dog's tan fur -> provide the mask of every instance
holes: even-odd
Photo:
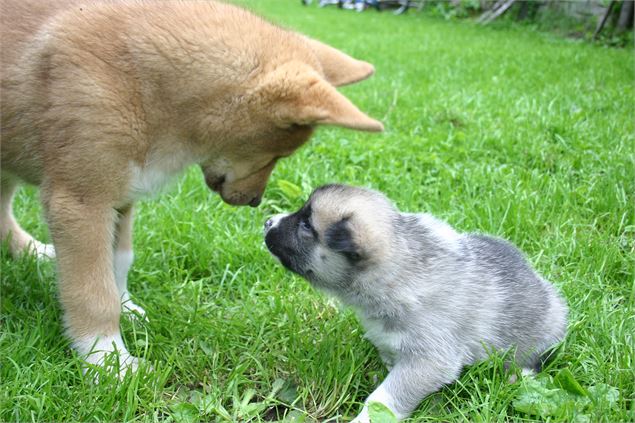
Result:
[[[364,79],[373,73],[373,67],[319,42],[274,26],[237,7],[208,1],[133,1],[1,0],[2,92],[0,233],[14,255],[29,250],[52,254],[17,225],[11,210],[11,198],[20,182],[39,185],[58,261],[60,293],[68,331],[80,353],[88,354],[95,343],[105,350],[125,350],[119,336],[120,296],[127,296],[124,278],[131,261],[132,205],[138,197],[150,193],[191,164],[201,165],[206,181],[230,205],[258,204],[276,160],[291,154],[309,138],[316,124],[329,124],[361,130],[380,131],[383,125],[360,112],[350,101],[336,91],[335,87]],[[114,346],[99,344],[101,338],[114,342]],[[115,283],[115,273],[124,277]]]

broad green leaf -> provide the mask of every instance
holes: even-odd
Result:
[[[546,387],[546,382],[533,379],[524,379],[519,390],[519,394],[512,404],[516,410],[527,414],[543,417],[552,416],[556,414],[558,410],[567,399],[564,391],[557,389],[550,389]]]
[[[198,409],[194,404],[187,402],[181,402],[170,406],[174,420],[177,422],[183,422],[187,423],[192,422],[197,422],[199,419],[199,413]]]
[[[286,180],[281,179],[277,181],[277,184],[280,189],[288,198],[292,200],[296,199],[300,197],[302,193],[302,189],[298,186]]]
[[[213,350],[209,345],[207,342],[200,340],[199,342],[199,346],[203,352],[207,355],[212,355],[214,351]]]
[[[302,423],[306,421],[307,415],[299,410],[292,410],[286,415],[283,421],[285,422],[292,423]]]
[[[269,394],[269,398],[275,398],[275,397],[280,390],[284,387],[285,383],[286,382],[282,379],[279,378],[273,381],[271,393]]]
[[[282,388],[277,393],[277,399],[287,404],[293,404],[297,400],[298,396],[297,386],[292,380],[287,380]]]
[[[594,412],[598,412],[596,407],[600,403],[608,403],[610,408],[616,404],[619,398],[619,391],[614,387],[604,384],[592,386],[586,390],[575,380],[570,372],[566,369],[559,373],[553,381],[548,377],[537,380],[533,379],[525,379],[519,389],[517,397],[513,402],[514,408],[518,411],[545,419],[552,419],[566,421],[572,421],[576,423],[589,423]]]
[[[396,417],[388,407],[381,403],[377,402],[371,402],[368,407],[368,412],[371,423],[397,423],[398,421]]]
[[[588,396],[587,392],[576,380],[571,372],[568,368],[564,368],[558,373],[554,379],[554,384],[559,387],[569,392],[577,395]]]

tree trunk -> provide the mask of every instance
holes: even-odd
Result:
[[[593,39],[596,39],[604,27],[616,3],[616,0],[611,0],[604,15],[600,21],[599,21],[595,31],[593,35]]]
[[[485,10],[477,20],[477,22],[482,23],[486,23],[484,22],[488,19],[504,4],[505,0],[496,0],[489,8]]]
[[[517,0],[508,0],[502,4],[490,15],[485,18],[482,22],[483,24],[487,24],[491,22],[506,12],[516,1]]]
[[[633,26],[634,10],[634,0],[627,0],[623,2],[618,20],[617,27],[618,32],[623,32],[627,30]]]
[[[518,12],[517,19],[519,21],[525,20],[528,16],[529,12],[529,2],[525,0],[521,0],[520,3],[520,8]]]

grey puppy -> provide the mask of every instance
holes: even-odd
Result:
[[[531,369],[539,367],[542,354],[565,336],[568,308],[555,289],[538,275],[516,247],[503,240],[483,235],[458,233],[452,227],[428,214],[402,214],[382,193],[360,188],[341,185],[326,185],[315,190],[301,209],[295,213],[275,216],[265,222],[265,241],[269,250],[285,267],[307,279],[312,285],[333,295],[356,309],[367,332],[366,336],[377,348],[390,371],[387,377],[368,398],[356,422],[368,422],[368,403],[377,401],[388,407],[401,419],[409,416],[425,396],[456,380],[463,367],[486,358],[491,351],[515,348],[513,358],[521,368]]]

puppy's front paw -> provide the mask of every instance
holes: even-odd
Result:
[[[54,247],[52,244],[44,244],[36,240],[32,240],[29,246],[30,251],[39,259],[55,259],[56,255]]]
[[[83,370],[85,374],[89,373],[92,369],[96,370],[100,368],[105,370],[107,372],[114,372],[118,379],[122,380],[128,372],[135,373],[138,369],[142,360],[127,353],[115,352],[94,352],[85,358],[86,364]],[[94,377],[94,381],[99,384],[99,371],[96,371]]]
[[[360,413],[351,423],[369,423],[377,421],[400,421],[407,417],[407,415],[402,415],[396,412],[385,403],[369,397]],[[377,389],[372,395],[378,396]],[[384,390],[379,389],[381,395],[383,395]]]
[[[123,344],[120,334],[116,334],[112,336],[88,337],[75,343],[75,347],[83,357],[85,362],[83,369],[84,374],[96,367],[104,368],[108,371],[114,371],[119,379],[123,379],[127,372],[135,373],[139,366],[140,360],[130,354]],[[97,374],[94,381],[99,382]]]
[[[534,377],[536,373],[534,369],[526,368],[522,368],[521,373],[521,379],[530,378]],[[519,378],[518,378],[517,374],[513,374],[509,376],[508,380],[508,384],[513,384],[517,382]]]
[[[138,319],[144,321],[148,321],[145,310],[141,307],[137,305],[130,299],[129,295],[126,291],[122,296],[122,310],[129,318],[134,319]]]
[[[370,418],[368,414],[368,410],[366,406],[365,405],[361,413],[350,422],[353,423],[370,423]]]
[[[122,311],[127,314],[129,318],[142,320],[147,322],[148,320],[145,310],[141,307],[137,305],[130,300],[122,303]]]

